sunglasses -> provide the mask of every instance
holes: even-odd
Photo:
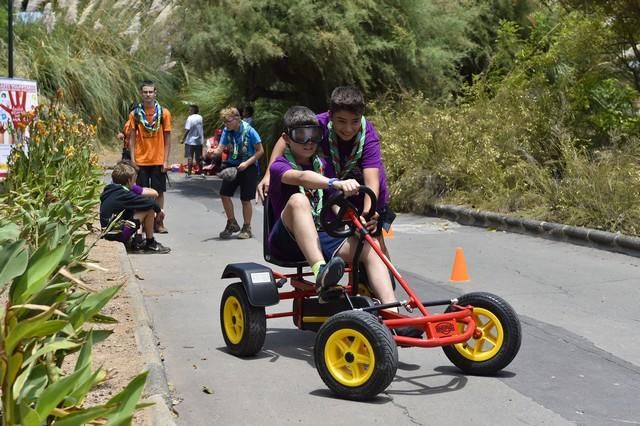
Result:
[[[310,141],[318,144],[322,141],[323,137],[323,128],[318,125],[308,125],[292,128],[288,128],[287,133],[290,139],[294,142],[298,144],[305,144]]]

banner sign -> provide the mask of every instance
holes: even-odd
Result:
[[[29,124],[26,120],[26,114],[31,112],[38,106],[37,95],[37,81],[17,79],[0,78],[0,178],[6,177],[8,170],[7,161],[12,145],[19,138],[25,137],[28,133],[24,126]]]

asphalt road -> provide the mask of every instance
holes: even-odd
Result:
[[[266,264],[262,259],[262,208],[257,206],[253,219],[254,239],[220,241],[217,234],[224,228],[225,218],[218,194],[219,180],[215,178],[185,180],[173,173],[166,206],[169,233],[156,238],[173,249],[170,255],[131,255],[162,357],[179,425],[239,424],[244,425],[340,425],[345,424],[456,425],[468,422],[478,425],[546,424],[625,425],[640,424],[640,342],[638,304],[640,300],[640,258],[526,236],[463,226],[436,218],[399,215],[389,244],[393,262],[417,293],[425,299],[451,298],[472,291],[489,291],[506,299],[518,312],[523,328],[523,343],[517,358],[496,377],[463,376],[446,358],[441,349],[400,349],[398,373],[387,391],[372,402],[360,403],[333,398],[316,372],[313,361],[314,333],[296,330],[290,318],[270,320],[264,349],[254,358],[240,359],[227,354],[220,329],[219,308],[221,293],[234,280],[221,280],[222,271],[228,263],[251,261]],[[454,284],[448,281],[456,247],[463,247],[471,282]],[[241,218],[239,202],[236,198],[236,215]],[[268,311],[289,309],[288,305]]]

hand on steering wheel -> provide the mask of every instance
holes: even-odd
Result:
[[[356,227],[352,220],[346,217],[347,213],[350,209],[355,213],[356,221],[362,216],[367,222],[375,214],[376,198],[375,194],[369,187],[363,186],[358,186],[358,192],[364,194],[370,198],[370,207],[368,211],[364,213],[362,207],[356,208],[353,203],[346,198],[342,190],[337,190],[324,204],[320,216],[320,221],[323,228],[329,235],[339,238],[344,238],[348,237],[354,233]],[[329,215],[333,212],[333,206],[338,206],[338,211],[334,219],[330,219]]]

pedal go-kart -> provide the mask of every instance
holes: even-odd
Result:
[[[315,365],[324,383],[339,397],[355,400],[371,399],[385,390],[394,378],[398,364],[398,347],[441,347],[449,360],[466,374],[490,375],[506,367],[516,356],[521,344],[521,326],[517,315],[510,305],[498,296],[483,292],[470,293],[453,300],[421,301],[404,279],[385,256],[359,220],[361,215],[368,219],[374,214],[373,209],[363,214],[339,191],[326,202],[321,214],[321,223],[328,234],[341,237],[357,234],[359,242],[353,264],[345,270],[350,280],[342,289],[342,296],[325,303],[319,303],[312,274],[303,272],[307,262],[289,262],[274,258],[269,252],[267,243],[271,219],[269,201],[265,202],[264,239],[264,259],[280,267],[296,267],[296,273],[280,273],[257,263],[234,263],[226,266],[222,278],[233,278],[241,280],[227,286],[221,299],[220,318],[222,333],[229,352],[240,357],[249,357],[260,351],[265,341],[267,319],[290,317],[299,329],[317,331],[314,348]],[[357,266],[363,244],[370,244],[409,298],[394,303],[381,304],[369,294],[365,275]],[[421,338],[409,337],[393,333],[394,329],[409,326],[425,330]],[[292,310],[267,314],[264,307],[275,305],[284,300],[292,300]],[[365,186],[359,190],[371,198],[371,207],[376,205],[375,194]],[[431,314],[427,307],[447,306],[443,313]],[[404,308],[408,314],[398,313],[388,308]],[[283,289],[288,282],[292,289]]]

